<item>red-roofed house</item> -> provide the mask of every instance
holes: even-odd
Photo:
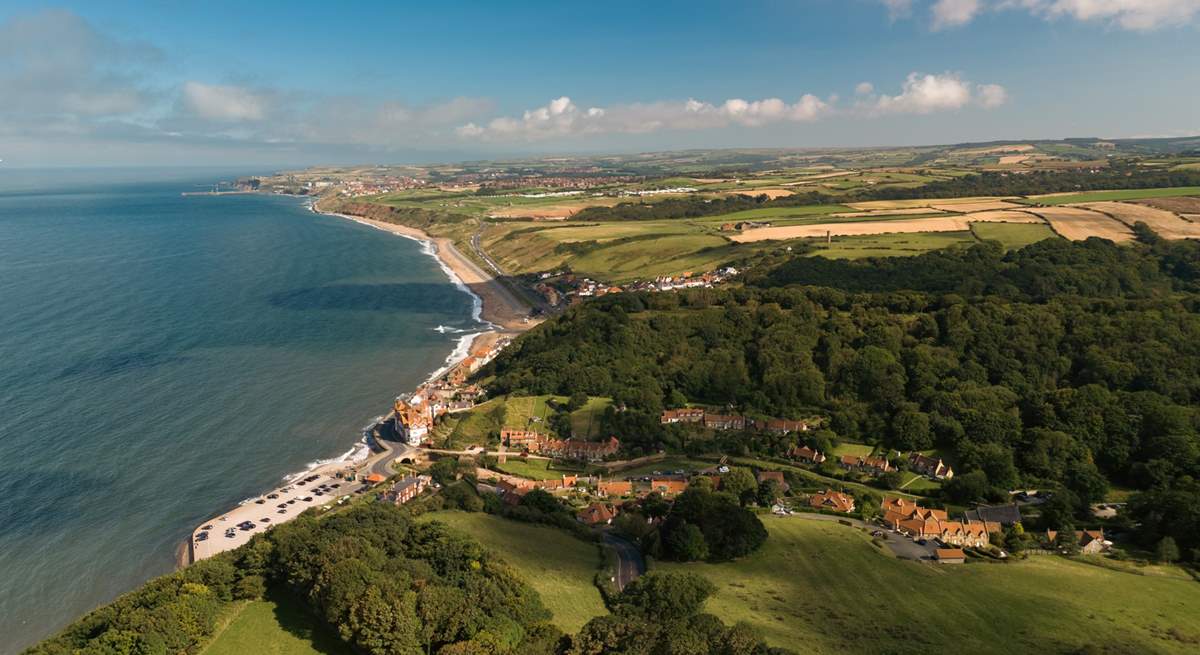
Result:
[[[701,408],[664,409],[659,420],[662,424],[685,423],[699,423],[703,422],[705,415],[705,410]]]
[[[809,497],[809,503],[811,507],[818,509],[824,509],[846,513],[854,511],[855,507],[855,503],[852,497],[841,492],[830,490],[816,493]]]
[[[617,509],[613,506],[597,502],[591,504],[577,513],[577,520],[590,526],[605,525],[610,524],[617,514]]]
[[[952,468],[941,459],[924,455],[917,452],[912,452],[909,457],[909,461],[912,466],[918,473],[941,480],[947,480],[952,478],[954,474]]]
[[[790,458],[815,465],[820,464],[826,461],[826,456],[818,451],[807,446],[790,448],[786,455]]]

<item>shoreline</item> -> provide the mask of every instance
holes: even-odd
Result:
[[[476,303],[477,320],[506,331],[525,331],[541,321],[530,318],[531,307],[519,299],[497,279],[463,255],[455,246],[451,240],[443,237],[434,237],[419,229],[394,223],[379,221],[352,214],[322,211],[314,201],[309,207],[314,213],[345,219],[402,237],[420,242],[427,248],[426,253],[435,258],[454,284],[472,296]]]
[[[492,348],[501,337],[525,331],[540,322],[529,319],[529,307],[517,299],[497,280],[462,255],[448,239],[432,237],[421,230],[352,215],[320,211],[312,202],[308,208],[315,213],[346,219],[421,243],[423,252],[433,257],[454,285],[473,298],[472,317],[480,324],[479,330],[464,330],[443,364],[427,377],[426,384],[443,376],[465,361],[473,351]],[[196,539],[204,526],[219,525],[226,527],[237,524],[239,518],[266,513],[275,518],[271,525],[289,521],[301,512],[276,512],[275,505],[259,504],[269,495],[280,496],[274,500],[301,499],[306,493],[296,489],[304,478],[316,478],[313,483],[343,481],[341,475],[350,472],[363,475],[381,464],[386,468],[393,449],[375,440],[381,451],[376,452],[367,439],[371,429],[390,417],[390,413],[374,419],[363,431],[363,437],[341,456],[316,460],[303,470],[284,475],[282,484],[257,496],[242,500],[235,506],[197,525],[175,550],[176,571],[197,561],[234,548],[249,540],[255,531],[238,531],[232,541],[222,541],[217,530],[210,531],[204,543]],[[306,506],[296,505],[297,509],[310,506],[326,506],[343,494],[336,494]]]

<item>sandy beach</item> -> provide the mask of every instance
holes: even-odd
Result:
[[[350,220],[398,235],[432,244],[433,253],[453,277],[473,293],[481,302],[481,316],[483,320],[510,331],[523,331],[532,327],[541,320],[530,318],[531,307],[517,297],[504,285],[460,252],[450,239],[433,237],[421,230],[407,226],[370,219],[350,214],[326,212],[313,208],[317,212]]]

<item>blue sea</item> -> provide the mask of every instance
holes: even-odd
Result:
[[[102,170],[0,171],[0,654],[14,653],[140,583],[174,568],[177,547],[196,524],[319,460],[343,456],[358,441],[364,424],[387,411],[394,396],[417,385],[443,364],[464,331],[477,330],[472,297],[455,286],[419,243],[345,220],[313,214],[301,199],[262,195],[180,196],[232,175],[213,171]]]

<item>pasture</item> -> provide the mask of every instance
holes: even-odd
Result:
[[[226,624],[200,653],[204,655],[245,655],[251,653],[258,655],[351,655],[354,651],[339,638],[335,632],[310,613],[301,601],[286,591],[272,590],[264,600],[240,602]]]
[[[560,404],[567,404],[568,397],[543,395],[544,396],[518,397],[506,396],[492,399],[472,409],[452,417],[453,425],[446,430],[447,434],[439,435],[447,441],[443,445],[459,448],[487,444],[491,435],[503,429],[527,429],[549,434],[554,434],[545,419],[555,412],[547,405],[551,400]],[[583,407],[571,413],[572,435],[555,435],[564,438],[572,436],[588,439],[600,437],[600,416],[612,402],[610,398],[592,397]]]
[[[1030,244],[1057,236],[1048,225],[1039,223],[1035,224],[1000,223],[977,222],[971,224],[971,231],[980,241],[989,240],[999,241],[1007,250],[1018,249]]]
[[[1017,652],[1067,652],[1086,645],[1124,647],[1112,652],[1192,653],[1200,641],[1200,629],[1193,614],[1200,603],[1200,584],[1188,579],[1132,575],[1051,556],[1035,556],[1024,562],[946,566],[897,560],[872,545],[866,533],[837,524],[794,517],[763,517],[771,535],[762,550],[736,562],[717,564],[654,563],[651,570],[688,571],[706,576],[718,589],[705,608],[727,622],[745,621],[757,629],[773,645],[815,655],[850,653],[928,653],[955,649],[968,642],[973,653],[1002,655]]]
[[[608,613],[593,581],[603,562],[598,545],[577,539],[560,529],[512,521],[487,514],[455,511],[442,511],[423,515],[418,519],[423,521],[436,520],[478,541],[515,569],[523,580],[537,591],[544,605],[552,612],[555,624],[568,633],[575,633],[591,618]]]
[[[1079,193],[1055,194],[1032,196],[1028,200],[1038,203],[1048,205],[1059,205],[1106,201],[1115,201],[1200,195],[1200,187],[1176,187],[1166,188],[1094,191]]]
[[[1031,212],[1046,219],[1056,233],[1065,238],[1073,240],[1083,240],[1095,236],[1118,242],[1131,240],[1133,236],[1128,227],[1104,214],[1079,207],[1052,206],[1037,208]]]

